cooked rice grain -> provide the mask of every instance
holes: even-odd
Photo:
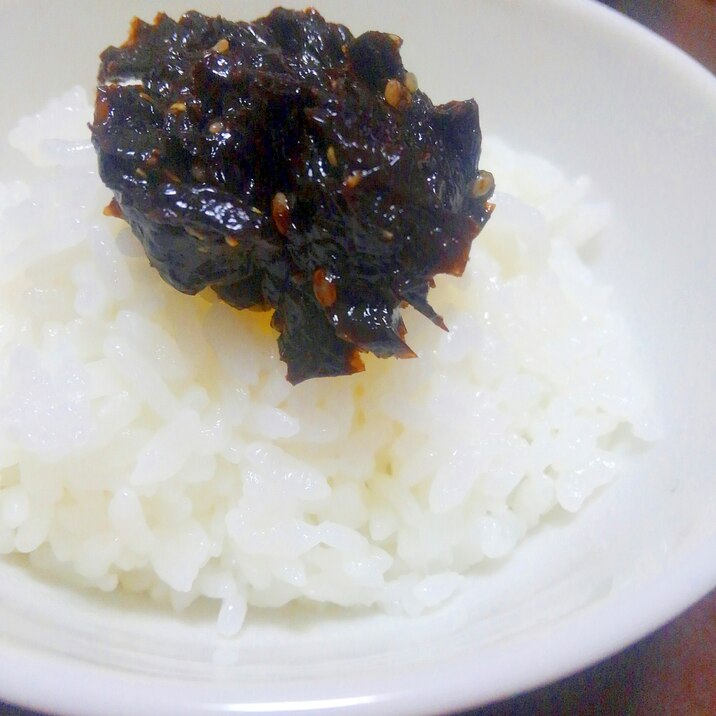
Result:
[[[547,161],[515,152],[494,137],[487,139],[482,163],[498,180],[497,211],[474,246],[464,278],[441,277],[431,298],[451,329],[445,334],[419,315],[407,315],[409,341],[420,357],[409,361],[369,359],[365,374],[288,385],[267,316],[228,308],[208,292],[190,298],[163,284],[122,222],[101,215],[109,194],[99,181],[85,123],[92,111],[83,92],[77,88],[20,123],[10,140],[44,168],[37,181],[0,185],[0,553],[27,553],[31,564],[70,582],[100,589],[146,593],[181,610],[200,597],[218,601],[219,630],[226,635],[240,631],[248,605],[279,607],[299,599],[417,614],[446,601],[460,587],[465,573],[482,560],[505,557],[552,510],[577,511],[592,493],[620,472],[626,459],[614,435],[654,438],[648,395],[633,361],[630,334],[611,304],[610,291],[597,283],[577,251],[609,222],[608,207],[586,202],[588,179],[569,182]]]

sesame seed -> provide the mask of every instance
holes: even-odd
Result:
[[[234,248],[239,245],[239,240],[232,236],[225,236],[224,238],[225,242],[229,247]]]
[[[187,108],[185,102],[178,102],[174,102],[169,108],[169,111],[176,113],[185,112]]]
[[[411,72],[407,72],[405,78],[405,86],[411,93],[415,93],[418,88],[418,83],[417,78],[415,74]]]
[[[210,49],[221,54],[225,53],[229,48],[229,42],[224,38],[222,38]]]
[[[321,306],[326,307],[330,307],[335,303],[337,296],[337,292],[335,282],[335,277],[331,275],[323,268],[317,268],[313,274],[313,288],[315,297]]]
[[[482,169],[473,183],[471,190],[471,196],[474,198],[486,197],[494,188],[495,184],[493,175],[489,172]]]
[[[333,146],[329,146],[327,150],[327,158],[330,165],[334,167],[338,166],[338,161],[335,149]]]
[[[363,176],[361,172],[354,172],[344,180],[344,186],[350,189],[357,187],[362,180]]]
[[[400,101],[401,92],[400,89],[400,84],[396,79],[392,79],[387,82],[384,92],[385,99],[392,107],[397,107]]]
[[[396,109],[404,108],[406,106],[412,101],[412,96],[405,86],[395,79],[390,79],[386,84],[384,95],[386,102],[392,107]]]
[[[273,220],[279,233],[285,236],[288,232],[290,217],[290,212],[288,200],[285,194],[281,192],[277,192],[273,197],[271,207]]]

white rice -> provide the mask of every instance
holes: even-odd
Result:
[[[101,215],[110,195],[97,177],[86,124],[92,110],[78,88],[20,123],[10,140],[44,168],[38,181],[0,185],[0,554],[26,553],[31,566],[70,582],[106,591],[124,589],[182,609],[201,597],[217,601],[219,631],[229,636],[240,630],[249,605],[277,608],[299,599],[417,614],[448,599],[477,562],[505,557],[549,512],[578,510],[595,490],[615,478],[627,458],[623,436],[652,440],[650,399],[634,364],[629,332],[610,304],[610,291],[596,282],[578,252],[610,219],[607,206],[585,203],[589,180],[570,181],[543,159],[516,153],[495,138],[486,139],[482,165],[494,172],[500,191],[492,221],[474,244],[464,278],[441,277],[430,298],[451,329],[445,334],[419,315],[407,312],[408,340],[420,358],[407,361],[369,359],[363,375],[288,385],[267,317],[226,307],[208,292],[188,298],[161,281],[124,223]]]

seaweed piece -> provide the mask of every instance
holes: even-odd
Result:
[[[402,65],[399,36],[372,31],[355,38],[345,26],[326,22],[314,9],[299,12],[278,8],[254,23],[234,22],[189,11],[177,22],[160,13],[152,24],[134,18],[127,42],[102,52],[92,133],[102,180],[115,194],[107,212],[126,219],[161,276],[180,291],[193,294],[210,285],[224,301],[238,308],[275,309],[272,323],[279,333],[278,345],[292,384],[313,377],[349,374],[363,369],[359,352],[370,351],[381,357],[411,357],[399,308],[409,303],[440,327],[446,326],[427,301],[436,273],[462,274],[472,241],[489,217],[494,183],[490,173],[478,170],[481,139],[477,104],[472,100],[435,106]]]

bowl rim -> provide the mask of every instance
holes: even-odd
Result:
[[[199,686],[178,680],[133,675],[129,690],[126,673],[90,663],[0,642],[0,694],[13,703],[51,713],[91,716],[108,711],[108,698],[113,699],[112,713],[150,714],[154,716],[180,716],[191,714],[282,714],[319,713],[328,716],[427,716],[440,713],[451,713],[482,706],[523,693],[578,672],[624,648],[663,625],[711,591],[716,580],[713,556],[716,551],[716,534],[687,557],[675,571],[650,579],[627,593],[621,592],[618,611],[608,601],[576,612],[557,625],[540,629],[540,637],[518,646],[511,642],[491,650],[491,660],[479,675],[470,660],[413,666],[410,676],[411,688],[407,689],[389,673],[373,681],[367,692],[364,683],[343,680],[332,693],[325,693],[325,685],[293,683],[287,686],[248,688],[207,683]],[[590,634],[588,651],[579,637]]]

